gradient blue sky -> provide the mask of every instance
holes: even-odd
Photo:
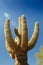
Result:
[[[14,65],[15,64],[13,59],[12,61],[12,57],[11,59],[5,47],[5,43],[4,30],[4,25],[6,18],[8,18],[9,17],[11,21],[11,29],[13,37],[15,37],[14,31],[14,27],[16,27],[17,29],[18,23],[18,17],[22,15],[23,13],[26,17],[28,28],[28,35],[29,39],[30,39],[34,30],[34,24],[37,20],[39,23],[40,27],[39,36],[36,46],[34,47],[35,48],[30,51],[29,50],[27,54],[28,56],[28,63],[31,65],[37,65],[37,61],[35,60],[37,60],[35,56],[35,53],[38,52],[39,52],[39,47],[43,45],[43,1],[41,0],[0,0],[0,65]],[[6,16],[6,14],[7,14],[7,15]]]

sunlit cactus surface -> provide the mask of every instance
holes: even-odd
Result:
[[[28,42],[28,30],[26,21],[26,17],[23,15],[19,17],[18,20],[19,26],[18,24],[18,29],[14,29],[14,31],[17,37],[14,39],[13,40],[12,34],[10,28],[10,20],[8,19],[5,21],[4,30],[5,37],[6,41],[5,39],[6,45],[6,47],[10,55],[14,60],[15,58],[16,63],[14,64],[19,65],[28,65],[27,60],[27,51],[32,49],[32,47],[33,49],[36,44],[37,38],[38,38],[39,30],[39,23],[37,21],[35,24],[34,31],[32,36],[30,40]]]

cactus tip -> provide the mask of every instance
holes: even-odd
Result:
[[[34,24],[38,27],[39,27],[39,23],[37,22]]]
[[[25,15],[21,15],[21,19],[22,17],[25,18]]]

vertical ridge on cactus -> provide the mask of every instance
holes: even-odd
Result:
[[[27,60],[27,51],[32,49],[32,47],[33,49],[35,45],[39,34],[39,23],[37,22],[36,21],[35,26],[33,34],[29,42],[28,39],[28,30],[26,21],[26,17],[23,15],[19,17],[19,23],[18,30],[16,29],[14,29],[14,31],[17,37],[15,40],[13,39],[10,28],[10,20],[8,19],[5,23],[4,28],[4,32],[6,40],[6,47],[11,57],[16,60],[16,65],[28,65]]]

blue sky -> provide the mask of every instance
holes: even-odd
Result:
[[[15,37],[14,31],[14,27],[16,27],[17,29],[18,23],[18,17],[22,15],[23,13],[26,17],[28,29],[28,38],[30,39],[34,30],[34,24],[37,20],[39,23],[40,28],[39,35],[39,36],[36,46],[34,47],[35,48],[30,51],[29,50],[27,54],[28,56],[28,63],[31,65],[37,65],[37,61],[35,60],[37,60],[35,56],[35,53],[38,52],[39,52],[40,45],[41,47],[43,44],[43,1],[41,0],[26,0],[28,1],[24,0],[0,0],[0,65],[4,65],[2,64],[7,65],[14,65],[14,60],[12,60],[12,57],[11,59],[5,47],[5,43],[4,30],[4,25],[6,18],[10,18],[11,24],[11,29],[13,37]]]

